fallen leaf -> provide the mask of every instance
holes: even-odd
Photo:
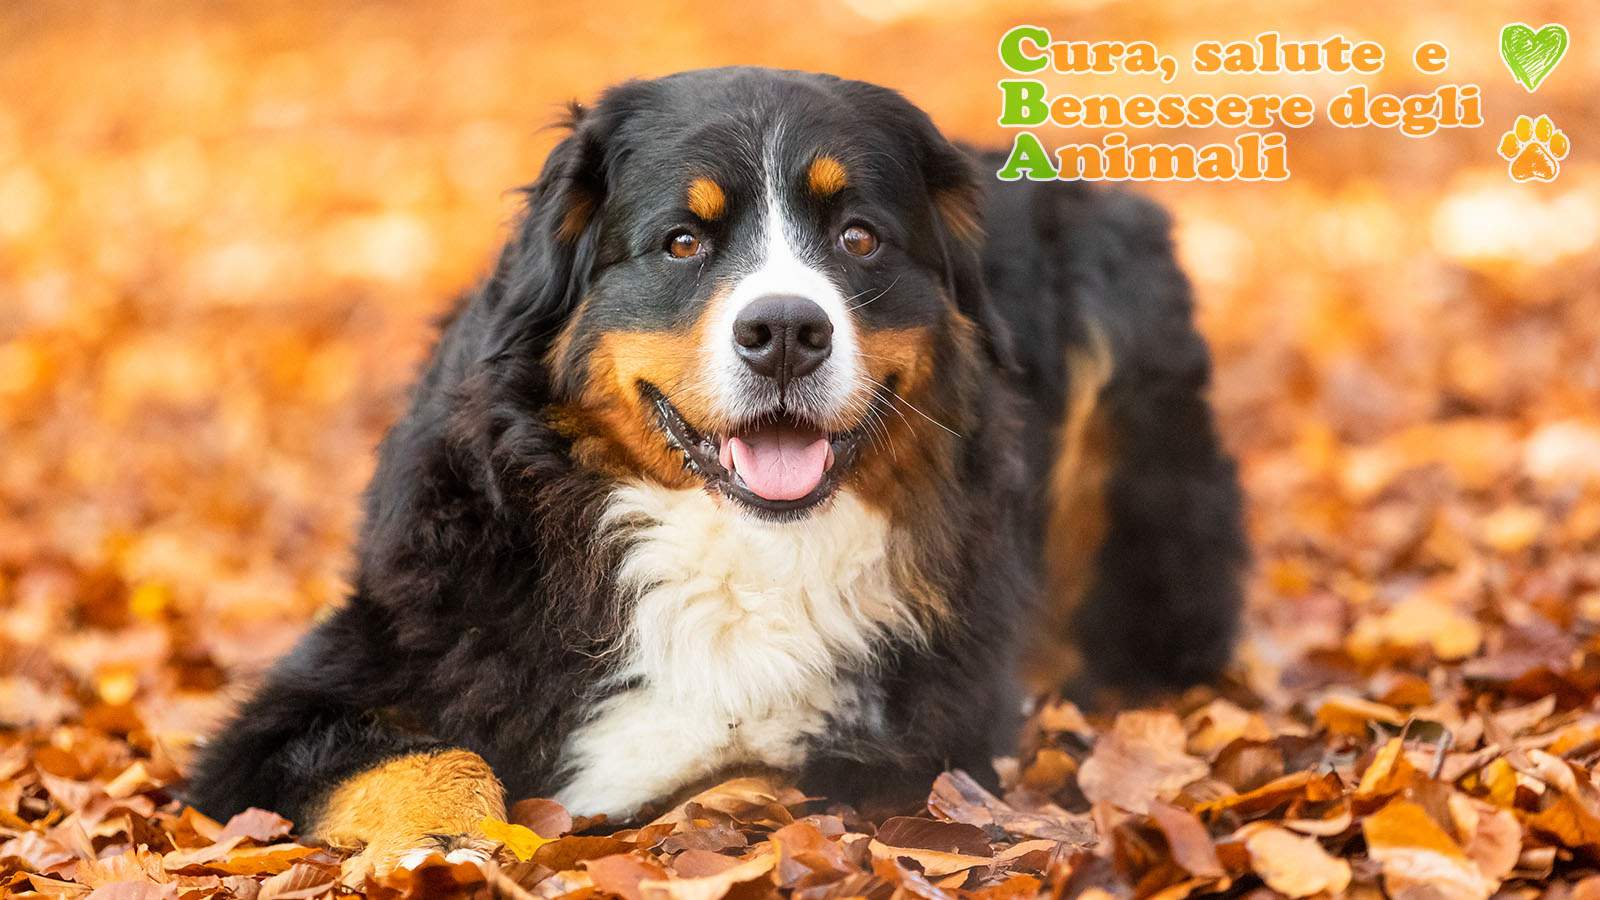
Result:
[[[989,855],[973,855],[919,848],[911,848],[888,845],[874,838],[869,845],[870,854],[876,859],[895,861],[905,859],[913,861],[924,875],[931,877],[940,877],[978,867],[992,866],[995,860]]]
[[[776,855],[769,852],[759,854],[713,875],[694,877],[639,881],[639,887],[645,897],[655,900],[664,896],[676,900],[719,900],[737,885],[763,878],[772,870],[777,861]]]
[[[525,826],[506,822],[490,817],[485,817],[478,822],[478,828],[487,839],[500,843],[520,860],[528,862],[540,848],[553,842],[554,838],[545,838]]]
[[[1366,736],[1371,723],[1377,722],[1393,726],[1403,725],[1407,718],[1402,712],[1386,705],[1343,694],[1335,694],[1324,698],[1317,708],[1316,717],[1318,723],[1334,734],[1352,737]]]
[[[1419,804],[1397,798],[1362,822],[1370,857],[1381,865],[1385,889],[1393,896],[1432,896],[1467,899],[1489,897],[1498,885],[1498,880],[1485,875],[1446,831]]]
[[[1218,859],[1209,834],[1199,819],[1189,812],[1155,800],[1150,806],[1150,815],[1165,837],[1174,861],[1193,876],[1212,879],[1224,877],[1226,873]]]
[[[1105,802],[1133,812],[1146,813],[1152,800],[1171,798],[1188,783],[1205,776],[1209,770],[1203,761],[1188,755],[1185,750],[1187,739],[1181,723],[1175,715],[1167,712],[1136,711],[1122,713],[1117,716],[1110,731],[1102,735],[1078,774],[1078,784],[1084,795],[1093,802]]]
[[[255,808],[250,808],[233,816],[224,827],[216,839],[220,841],[236,836],[241,836],[259,844],[267,844],[287,835],[292,831],[292,824],[289,820],[269,811]]]
[[[1330,856],[1315,838],[1297,835],[1278,827],[1264,826],[1252,829],[1244,842],[1250,858],[1251,867],[1269,887],[1289,897],[1305,897],[1321,893],[1340,895],[1349,885],[1352,873],[1347,861]]]
[[[900,816],[887,819],[878,828],[874,839],[878,842],[892,848],[922,849],[984,857],[993,856],[993,850],[984,831],[974,826],[957,822],[945,822],[915,817]]]
[[[935,815],[982,828],[992,826],[1013,835],[1048,839],[1079,846],[1090,846],[1096,841],[1093,826],[1087,816],[1073,816],[1058,808],[1050,814],[1045,814],[1019,811],[990,793],[963,771],[944,772],[936,779],[927,806]]]
[[[1515,815],[1509,810],[1499,808],[1459,793],[1451,793],[1449,800],[1449,807],[1455,826],[1455,831],[1466,854],[1486,877],[1496,881],[1504,880],[1516,867],[1522,848],[1523,831]]]
[[[257,900],[299,900],[321,896],[329,892],[338,882],[339,873],[337,869],[297,862],[287,870],[268,878],[260,884]]]
[[[1457,610],[1453,605],[1428,597],[1418,597],[1403,602],[1383,613],[1363,618],[1356,625],[1346,642],[1349,653],[1359,661],[1374,661],[1385,647],[1411,648],[1428,647],[1439,660],[1460,660],[1478,651],[1483,641],[1483,627],[1473,618]]]
[[[626,900],[645,900],[646,895],[642,884],[646,882],[656,882],[665,880],[668,873],[659,863],[632,853],[624,853],[588,860],[584,865],[596,888],[619,896]]]
[[[747,776],[728,780],[697,794],[655,819],[651,825],[679,823],[689,818],[688,810],[692,806],[726,815],[737,822],[768,827],[775,829],[794,821],[789,807],[797,806],[806,799],[798,792],[778,778],[763,776]]]
[[[557,801],[543,798],[530,798],[515,802],[510,811],[509,822],[522,826],[539,835],[554,838],[564,836],[572,831],[573,823],[571,814]]]

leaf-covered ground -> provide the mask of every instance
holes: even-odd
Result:
[[[1494,54],[1499,25],[1529,15],[1508,5],[1428,3],[1326,11],[1326,4],[1243,3],[1215,12],[1099,4],[1044,15],[1023,2],[965,14],[918,2],[818,6],[797,29],[793,6],[712,0],[694,6],[560,8],[485,0],[449,7],[6,4],[0,18],[0,388],[0,893],[111,897],[314,897],[348,885],[379,896],[456,891],[581,898],[914,897],[1354,893],[1399,896],[1594,896],[1600,886],[1600,259],[1599,56],[1573,51],[1535,96],[1512,84]],[[995,142],[993,39],[1007,23],[1039,19],[1066,35],[1148,38],[1177,46],[1274,27],[1310,36],[1341,30],[1384,41],[1394,61],[1371,85],[1404,93],[1433,86],[1403,64],[1418,39],[1449,42],[1452,78],[1482,82],[1490,127],[1418,140],[1315,126],[1291,137],[1292,181],[1278,185],[1176,185],[1151,189],[1171,206],[1219,365],[1216,399],[1248,486],[1256,554],[1248,637],[1229,685],[1109,717],[1041,703],[996,798],[954,772],[930,785],[927,815],[874,823],[766,781],[728,783],[647,827],[608,835],[546,801],[523,802],[494,833],[508,845],[496,867],[437,864],[370,882],[266,811],[212,823],[172,799],[195,739],[308,621],[340,596],[361,485],[438,311],[481,270],[515,201],[503,191],[536,173],[557,102],[627,76],[737,60],[833,70],[902,87],[956,136]],[[1512,185],[1494,151],[1498,131],[1518,112],[1551,114],[1575,147],[1554,185]],[[1576,36],[1600,34],[1600,6],[1549,5]],[[1332,93],[1343,81],[1263,79],[1252,88]],[[1107,78],[1081,89],[1147,88]]]

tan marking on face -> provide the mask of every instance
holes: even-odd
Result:
[[[1092,330],[1089,346],[1070,349],[1067,357],[1069,392],[1049,481],[1049,514],[1046,526],[1045,565],[1047,600],[1043,608],[1044,622],[1024,658],[1025,681],[1035,690],[1055,690],[1081,669],[1081,652],[1070,638],[1073,616],[1093,583],[1096,559],[1109,527],[1105,492],[1115,454],[1110,424],[1099,398],[1112,373],[1113,361],[1104,334]]]
[[[310,836],[331,846],[348,849],[365,847],[365,856],[380,869],[392,868],[406,852],[439,846],[436,836],[482,836],[478,824],[486,817],[505,819],[504,789],[482,757],[465,750],[456,749],[394,758],[349,778],[337,786],[312,817]]]
[[[886,384],[894,376],[897,397],[879,405],[847,487],[865,503],[883,512],[895,525],[890,557],[898,589],[935,623],[948,613],[948,560],[958,557],[961,535],[954,531],[946,504],[953,493],[962,434],[970,427],[967,412],[978,399],[974,371],[979,352],[976,330],[966,319],[952,314],[942,328],[864,329],[860,337],[864,364],[873,380]],[[935,356],[950,360],[949,370],[936,379],[932,377]]]
[[[545,364],[557,382],[563,381],[574,362],[575,350],[579,324],[586,314],[590,305],[590,298],[586,295],[579,303],[577,307],[567,318],[551,345],[545,356]]]
[[[871,378],[885,385],[890,377],[896,377],[898,391],[903,395],[916,392],[930,375],[933,362],[932,329],[924,326],[906,328],[864,329],[859,330],[858,342],[862,356],[861,361]]]
[[[831,156],[822,155],[815,158],[809,166],[807,178],[809,189],[815,195],[822,198],[829,197],[845,188],[849,184],[848,172],[840,161]]]
[[[555,427],[573,440],[573,455],[581,465],[618,475],[646,475],[669,487],[681,488],[699,485],[702,480],[684,467],[682,454],[667,441],[653,408],[640,394],[640,382],[649,383],[662,392],[690,425],[705,434],[719,434],[727,426],[715,404],[715,387],[709,377],[703,334],[715,319],[723,298],[720,293],[710,300],[695,323],[687,329],[648,332],[624,331],[602,333],[587,356],[588,366],[577,401],[551,414]]]
[[[938,481],[954,471],[955,434],[964,430],[962,410],[968,408],[971,374],[963,370],[947,372],[947,377],[937,381],[932,377],[936,357],[965,360],[977,353],[976,332],[962,316],[951,315],[943,331],[930,326],[889,329],[862,329],[857,335],[866,374],[880,385],[894,384],[894,397],[878,406],[879,436],[865,447],[856,469],[872,473],[859,481],[864,501],[874,503],[894,518],[897,509],[914,504],[915,495],[925,491],[939,492]],[[941,354],[938,342],[949,342]]]
[[[687,191],[687,207],[693,214],[706,221],[714,221],[720,218],[726,210],[726,197],[722,188],[714,181],[705,177],[697,177],[690,182]]]

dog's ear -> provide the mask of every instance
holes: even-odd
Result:
[[[980,327],[989,357],[1004,370],[1013,371],[1017,368],[1008,328],[991,302],[983,278],[981,257],[984,243],[981,207],[982,189],[972,156],[947,140],[924,115],[919,123],[920,165],[926,180],[947,275],[947,285],[954,297],[958,309]]]
[[[586,292],[598,253],[601,213],[606,197],[607,143],[616,126],[616,114],[606,109],[605,100],[593,111],[573,102],[564,123],[568,133],[549,154],[538,180],[523,189],[526,203],[511,239],[501,253],[487,291],[492,314],[497,320],[498,345],[488,349],[491,356],[512,351],[541,356]]]

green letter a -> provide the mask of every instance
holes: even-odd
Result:
[[[1013,145],[1004,165],[996,174],[999,179],[1005,181],[1017,181],[1024,177],[1030,180],[1039,181],[1055,180],[1058,176],[1058,171],[1051,163],[1047,152],[1036,136],[1030,132],[1021,132],[1016,135]]]

